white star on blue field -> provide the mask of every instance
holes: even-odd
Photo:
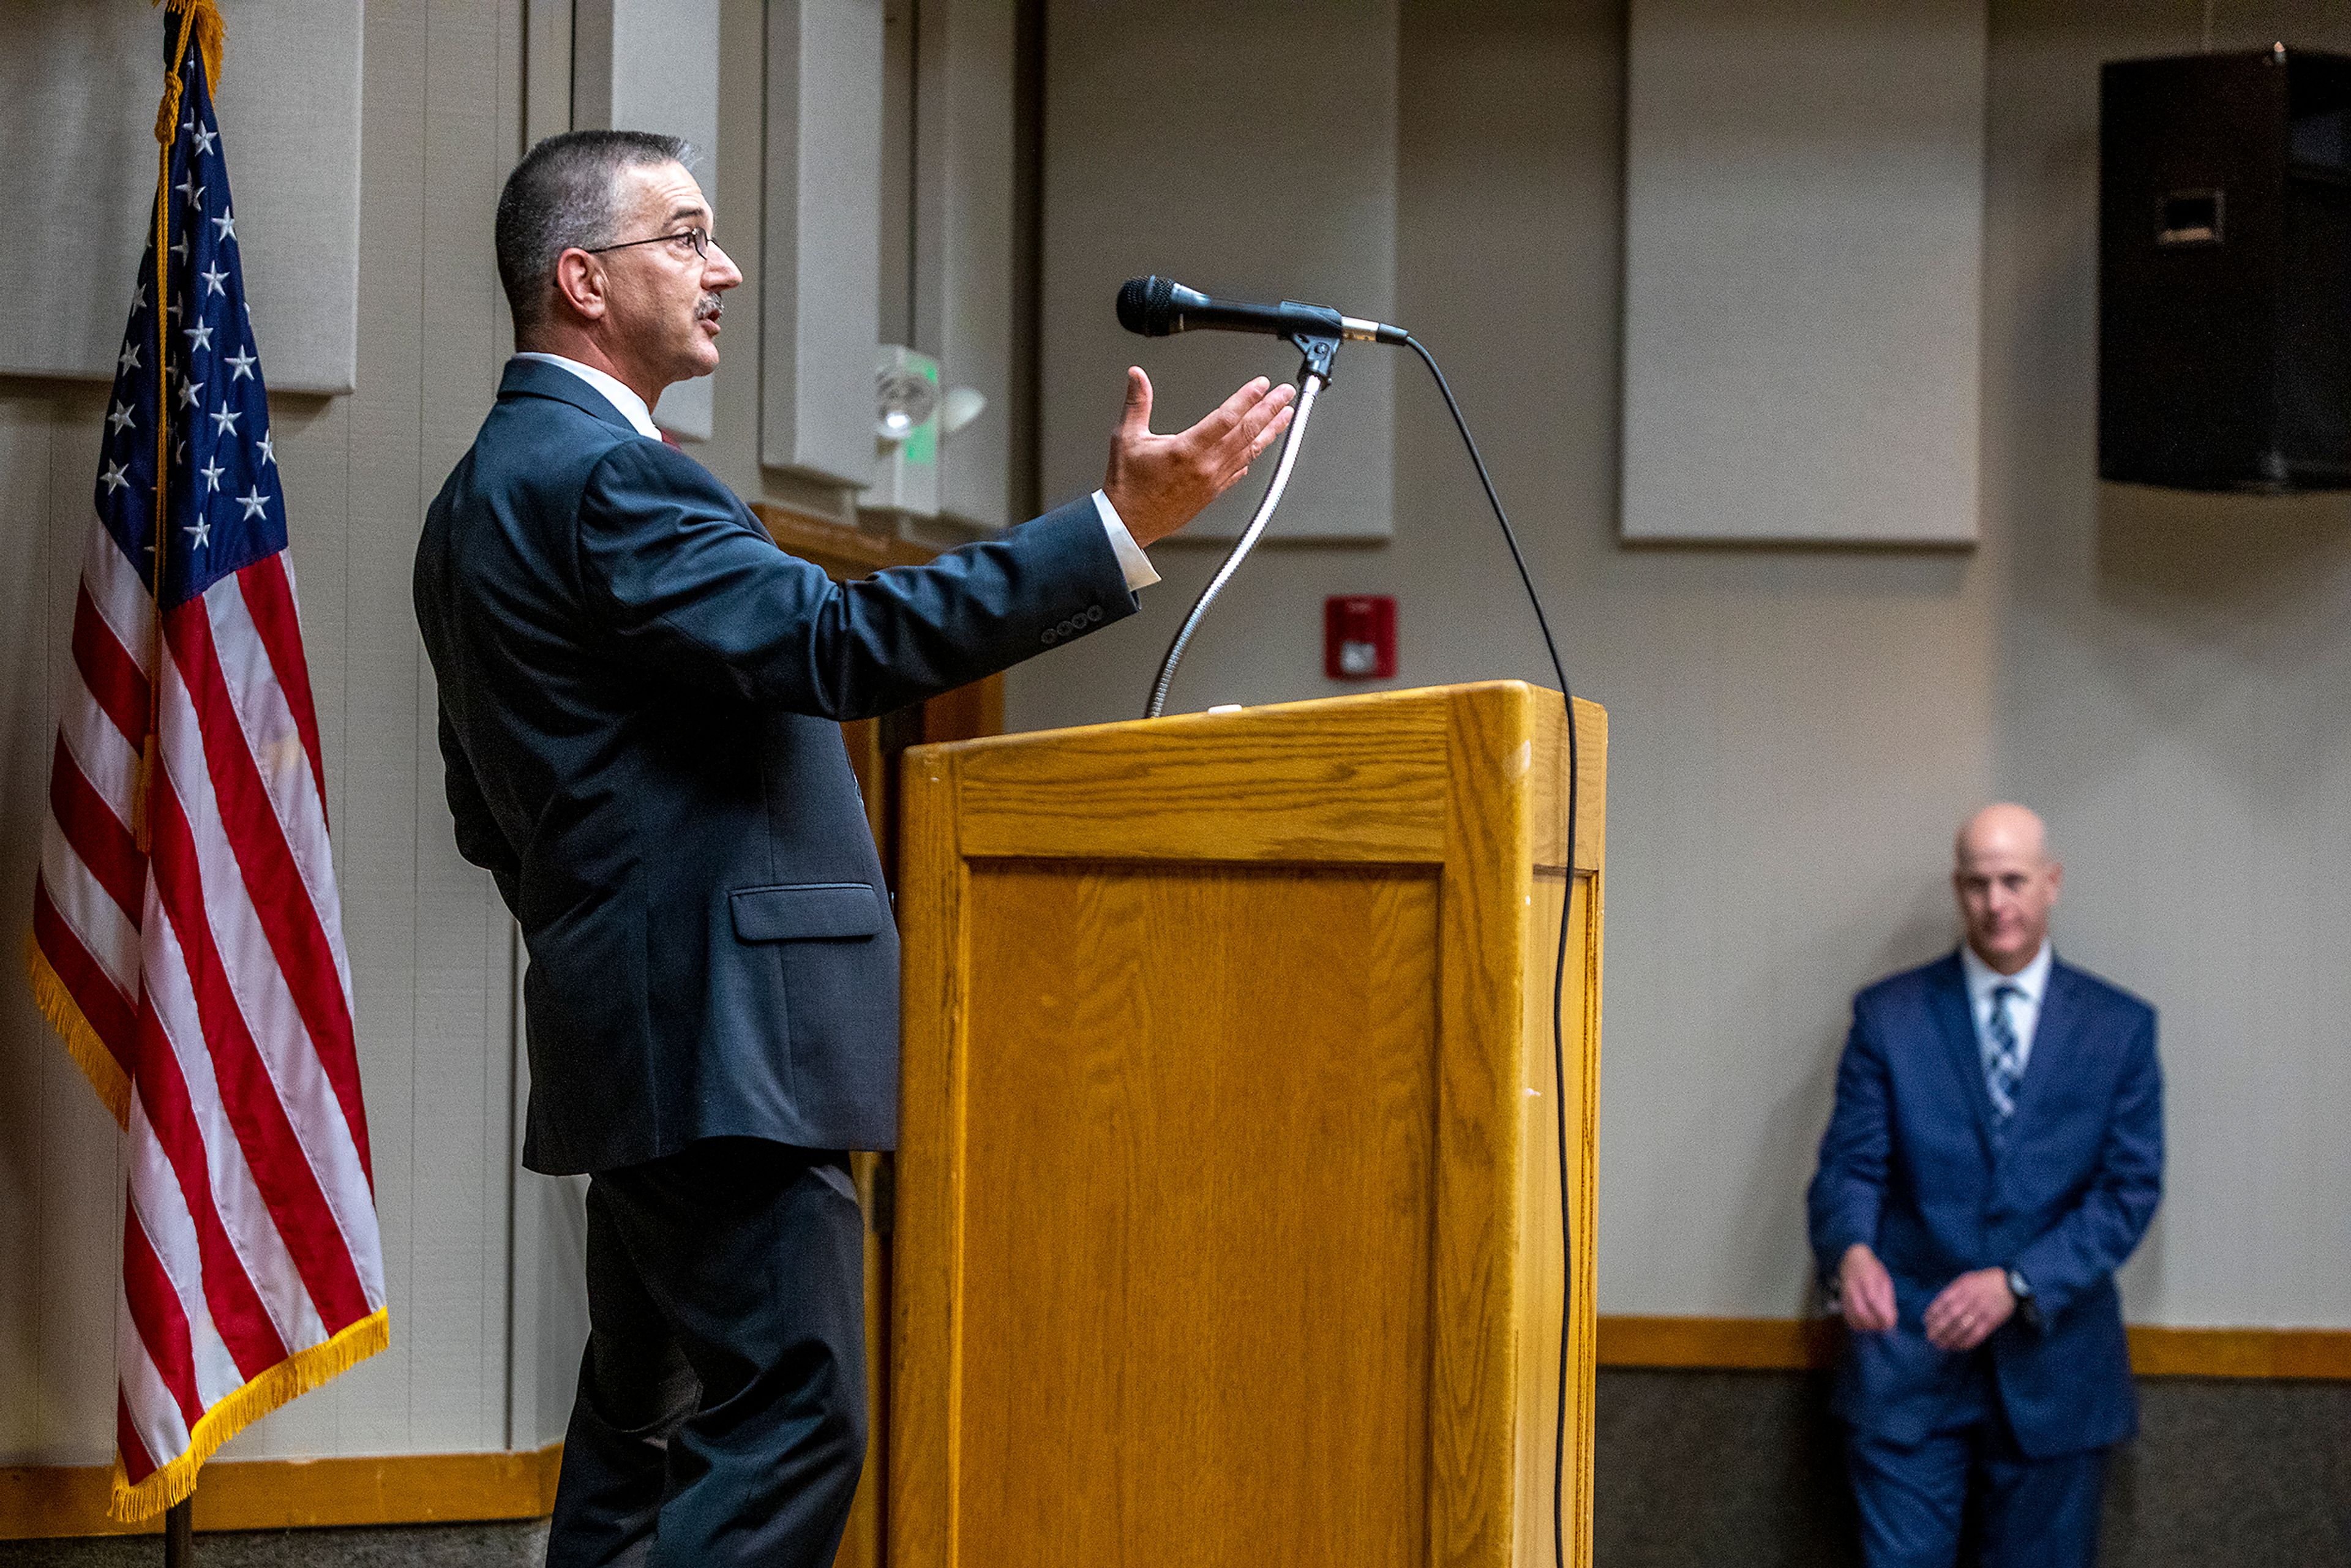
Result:
[[[246,302],[225,153],[202,66],[192,48],[183,68],[181,123],[172,149],[164,207],[166,267],[161,298],[150,300],[159,242],[152,217],[109,411],[94,503],[112,538],[145,577],[152,578],[159,409],[170,408],[162,606],[167,610],[202,592],[220,578],[286,548],[284,501],[268,428],[266,398]]]

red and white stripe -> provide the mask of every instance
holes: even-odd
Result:
[[[181,1459],[192,1467],[243,1422],[337,1368],[305,1358],[383,1311],[385,1295],[366,1125],[353,1042],[351,990],[328,834],[319,736],[287,564],[281,552],[225,578],[163,617],[159,650],[150,589],[100,524],[86,552],[73,632],[74,684],[53,755],[50,820],[35,897],[35,946],[87,1033],[104,1049],[84,1063],[127,1126],[131,1156],[124,1228],[117,1426],[124,1480],[132,1490]],[[157,739],[146,853],[132,831],[139,762],[152,705]],[[205,1417],[273,1372],[266,1396]]]

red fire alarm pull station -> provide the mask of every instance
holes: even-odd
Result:
[[[1395,599],[1389,595],[1341,595],[1325,599],[1325,674],[1335,680],[1360,680],[1390,677],[1395,674]]]

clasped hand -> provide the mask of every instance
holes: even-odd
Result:
[[[1927,1339],[1936,1347],[1949,1353],[1973,1350],[2010,1319],[2017,1306],[2003,1269],[1993,1267],[1965,1272],[1948,1284],[1929,1304],[1922,1319]],[[1896,1311],[1891,1277],[1868,1246],[1855,1242],[1844,1255],[1839,1269],[1839,1300],[1847,1323],[1857,1332],[1882,1333],[1896,1327]]]
[[[1123,416],[1113,441],[1103,491],[1133,538],[1144,547],[1177,530],[1249,471],[1249,465],[1290,423],[1295,389],[1289,385],[1272,386],[1262,376],[1246,383],[1196,424],[1179,434],[1160,436],[1150,430],[1153,393],[1148,377],[1140,368],[1129,368]]]

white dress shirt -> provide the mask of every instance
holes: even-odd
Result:
[[[644,401],[616,378],[602,370],[558,355],[536,351],[517,351],[516,357],[554,364],[580,377],[612,404],[640,434],[658,441],[663,438]],[[1129,591],[1137,591],[1161,580],[1141,546],[1137,544],[1104,492],[1098,489],[1092,497]]]
[[[544,352],[517,350],[516,357],[557,365],[583,380],[613,405],[640,434],[657,441],[662,439],[660,431],[652,419],[650,411],[643,399],[610,372],[565,357]]]
[[[1999,974],[1963,942],[1960,955],[1971,1018],[1984,1069],[1988,1076],[1997,1050],[1991,1036],[1991,1020],[1995,1009],[1993,992],[2002,985],[2013,988],[2018,994],[2008,1000],[2008,1013],[2018,1044],[2018,1071],[2021,1076],[2029,1061],[2053,958],[2053,946],[2045,939],[2037,953],[2022,970],[2011,976]]]

